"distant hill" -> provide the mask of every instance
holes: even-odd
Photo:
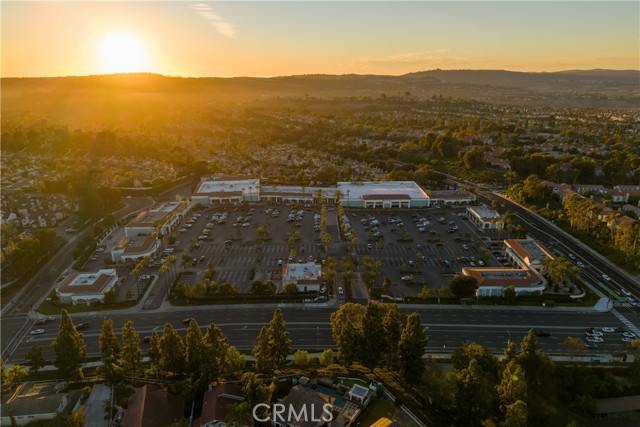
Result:
[[[3,119],[29,117],[33,119],[44,118],[83,122],[94,119],[98,113],[103,120],[125,116],[135,120],[150,114],[169,115],[248,100],[296,96],[335,97],[366,97],[377,98],[381,96],[424,98],[440,95],[498,103],[558,107],[640,109],[640,70],[577,70],[543,73],[517,72],[501,70],[431,70],[396,76],[374,75],[304,75],[267,78],[192,78],[172,77],[149,73],[40,78],[1,78]]]

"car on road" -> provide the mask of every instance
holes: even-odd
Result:
[[[152,277],[149,275],[143,275],[139,277],[141,278],[139,279],[144,280],[148,280]]]
[[[598,344],[590,342],[585,342],[584,345],[585,348],[588,349],[596,349],[598,348]]]
[[[373,247],[373,245],[372,244],[368,244],[367,247],[370,251]]]
[[[88,324],[90,323],[82,322],[84,323],[79,323],[75,325],[76,330],[81,330],[88,329],[90,325]]]
[[[623,294],[628,297],[632,296],[632,295],[627,289],[623,288],[620,289],[620,290],[622,294]]]
[[[187,318],[183,319],[182,323],[186,325],[189,325],[193,320],[195,323],[196,319],[192,317]]]
[[[145,336],[143,339],[143,343],[150,343],[151,337],[152,336]]]
[[[408,263],[410,266],[414,266],[415,265],[415,261],[411,260],[410,259]]]
[[[552,334],[548,331],[540,329],[536,329],[534,332],[536,336],[541,337],[550,337],[551,335]]]
[[[590,336],[586,338],[587,343],[588,342],[595,343],[603,343],[604,341],[604,339],[600,337],[594,336]]]
[[[50,317],[41,318],[35,321],[34,325],[44,325],[51,321],[55,320],[54,319],[52,316],[48,316]]]
[[[45,330],[43,329],[36,329],[32,331],[29,333],[32,335],[39,335],[45,333]]]
[[[605,274],[603,274],[602,277],[605,281],[609,281],[611,280],[609,276]]]
[[[603,331],[602,332],[608,333],[612,333],[616,332],[615,328],[611,327],[604,327],[600,329]]]
[[[232,240],[225,240],[224,244],[225,243],[227,245],[228,245],[232,244]]]
[[[579,268],[584,269],[586,267],[585,264],[580,261],[579,260],[576,264]]]
[[[343,295],[344,293],[343,289],[340,285],[340,287],[338,287],[338,295]]]

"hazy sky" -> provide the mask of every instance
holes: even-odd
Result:
[[[504,2],[362,1],[354,2],[332,1],[310,2],[233,1],[221,2],[180,1],[164,2],[84,2],[10,2],[1,2],[2,28],[1,76],[52,76],[100,74],[117,71],[143,71],[182,76],[266,76],[321,73],[398,74],[431,69],[503,69],[523,71],[548,71],[597,68],[640,69],[640,2],[582,2],[518,1]]]

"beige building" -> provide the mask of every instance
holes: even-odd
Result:
[[[104,301],[104,296],[108,291],[117,287],[118,283],[118,277],[115,269],[104,269],[93,272],[79,272],[73,273],[66,278],[56,290],[57,295],[62,303],[77,305],[90,305]]]

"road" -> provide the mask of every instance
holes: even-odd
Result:
[[[17,339],[24,329],[29,327],[31,321],[28,317],[29,312],[35,307],[49,294],[54,287],[57,280],[73,262],[72,253],[78,240],[92,233],[92,227],[89,226],[69,240],[31,280],[25,284],[23,288],[2,311],[0,330],[2,346],[2,356],[12,353]],[[117,220],[131,213],[150,205],[152,201],[148,198],[127,198],[122,200],[127,206],[114,213],[114,218]]]
[[[623,274],[620,269],[603,260],[592,252],[588,247],[572,238],[556,226],[547,222],[536,214],[524,208],[497,194],[493,193],[483,199],[490,204],[491,199],[503,203],[521,219],[527,229],[528,234],[543,242],[558,245],[565,256],[571,254],[575,256],[574,262],[581,261],[587,265],[597,276],[598,281],[605,282],[601,275],[607,274],[611,279],[606,285],[615,291],[625,288],[631,292],[636,299],[640,299],[640,284]]]
[[[509,339],[519,342],[530,328],[541,328],[551,332],[551,337],[539,338],[540,348],[547,353],[564,353],[562,345],[567,336],[585,338],[584,333],[586,327],[620,326],[621,322],[612,313],[598,313],[589,308],[582,311],[567,311],[556,309],[518,309],[464,306],[446,307],[429,307],[409,310],[419,312],[428,328],[429,341],[427,352],[449,352],[466,340],[472,340],[488,347],[498,354],[502,352]],[[114,322],[114,327],[118,335],[125,321],[132,320],[141,337],[148,336],[156,328],[161,329],[165,322],[169,322],[183,335],[187,328],[181,321],[187,317],[195,317],[204,330],[212,322],[219,326],[228,338],[230,343],[241,350],[248,350],[255,345],[260,328],[269,324],[274,308],[244,307],[230,308],[186,307],[182,311],[147,312],[136,313],[134,318],[130,313],[115,313],[109,316]],[[324,307],[305,308],[298,307],[282,309],[294,347],[315,350],[334,348],[330,327],[330,315],[336,308]],[[26,335],[13,354],[12,362],[23,361],[25,351],[32,346],[41,346],[46,359],[54,356],[49,345],[56,335],[59,320],[41,327],[46,331],[43,335],[32,336],[28,334],[35,326],[25,331]],[[83,332],[87,346],[87,357],[98,356],[98,338],[103,320],[106,316],[98,312],[74,315],[74,323],[87,322],[91,327]],[[604,343],[591,354],[607,354],[624,350],[620,334],[606,334]],[[143,344],[143,352],[148,344]]]

